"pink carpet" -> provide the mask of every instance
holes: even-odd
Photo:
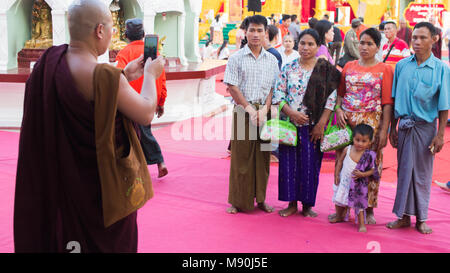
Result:
[[[336,252],[358,252],[367,253],[375,250],[386,253],[393,252],[450,252],[450,212],[448,208],[450,195],[433,185],[429,213],[429,224],[435,231],[430,235],[419,234],[413,227],[400,230],[388,230],[384,225],[395,218],[391,211],[395,196],[396,183],[383,181],[380,188],[379,207],[375,211],[378,224],[368,227],[368,234],[358,234],[355,223],[329,224],[326,216],[334,211],[332,201],[332,173],[322,173],[315,210],[320,214],[316,219],[305,218],[298,214],[287,218],[281,218],[277,213],[267,214],[258,210],[248,213],[230,215],[226,213],[228,186],[229,160],[225,151],[228,144],[227,140],[202,141],[198,140],[174,140],[172,136],[173,128],[168,126],[155,131],[155,135],[161,145],[166,163],[169,169],[169,175],[161,180],[156,178],[156,166],[149,166],[156,195],[138,213],[139,236],[139,252],[165,253],[196,252],[240,253],[265,252],[271,253]],[[0,252],[13,252],[13,235],[12,228],[14,189],[17,155],[18,133],[0,132],[0,207]],[[277,200],[277,176],[278,165],[272,163],[266,201],[280,211],[286,204]],[[447,151],[438,157],[435,164],[445,169],[446,163],[441,160],[449,160]],[[447,128],[447,140],[450,136],[450,132]],[[209,119],[200,119],[203,124]]]

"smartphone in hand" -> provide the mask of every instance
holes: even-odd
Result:
[[[144,46],[144,65],[145,63],[149,57],[153,60],[157,58],[158,44],[158,35],[152,34],[147,34],[149,35],[145,35]]]

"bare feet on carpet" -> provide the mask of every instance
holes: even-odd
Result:
[[[286,217],[296,213],[298,210],[297,206],[296,204],[292,204],[290,203],[288,207],[285,209],[279,211],[279,215],[283,217]]]
[[[240,210],[240,209],[237,208],[233,206],[231,206],[231,207],[227,209],[227,213],[232,214],[236,214],[241,211]]]
[[[367,224],[374,225],[376,224],[376,219],[375,219],[373,214],[366,214],[366,216]]]
[[[168,170],[164,162],[158,164],[158,178],[164,177],[164,176],[168,174]]]
[[[397,219],[396,221],[390,222],[386,225],[387,228],[392,229],[396,229],[410,227],[411,223],[410,218],[409,216],[406,216],[401,219]]]
[[[306,217],[313,217],[313,218],[318,216],[318,214],[312,210],[312,207],[303,207],[301,214]]]
[[[334,213],[328,216],[328,218],[329,222],[332,223],[340,223],[345,221],[344,217],[340,216],[339,218],[336,213]]]
[[[269,213],[273,212],[274,208],[270,206],[265,203],[258,203],[258,208],[264,211],[265,212]],[[232,214],[236,214],[241,211],[239,208],[232,206],[227,209],[227,213]]]
[[[367,208],[366,211],[366,218],[367,224],[374,225],[376,224],[376,220],[374,216],[373,208]]]
[[[425,223],[427,222],[419,222],[419,220],[416,224],[416,228],[420,233],[425,234],[430,234],[432,233],[432,229]]]
[[[258,203],[258,208],[265,212],[270,213],[274,211],[274,208],[270,206],[265,203]]]
[[[328,218],[329,222],[332,223],[337,223],[344,222],[346,217],[348,208],[336,205],[335,206],[335,213],[329,215]]]
[[[328,220],[336,218],[336,213],[334,213],[329,215],[328,216]]]

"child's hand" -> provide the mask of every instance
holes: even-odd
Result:
[[[334,183],[336,186],[340,184],[340,178],[338,174],[336,177],[335,175]]]
[[[360,178],[365,177],[363,172],[362,172],[358,170],[355,170],[351,173],[353,174],[353,178]]]

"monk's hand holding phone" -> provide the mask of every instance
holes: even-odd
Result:
[[[165,61],[163,57],[159,56],[154,60],[148,59],[145,64],[144,73],[144,74],[148,74],[153,76],[156,80],[160,76],[164,68],[164,65]]]
[[[144,54],[143,53],[140,57],[128,63],[126,67],[124,69],[124,73],[126,77],[129,82],[133,81],[139,78],[143,75],[144,71],[144,67],[143,62],[144,58]]]

